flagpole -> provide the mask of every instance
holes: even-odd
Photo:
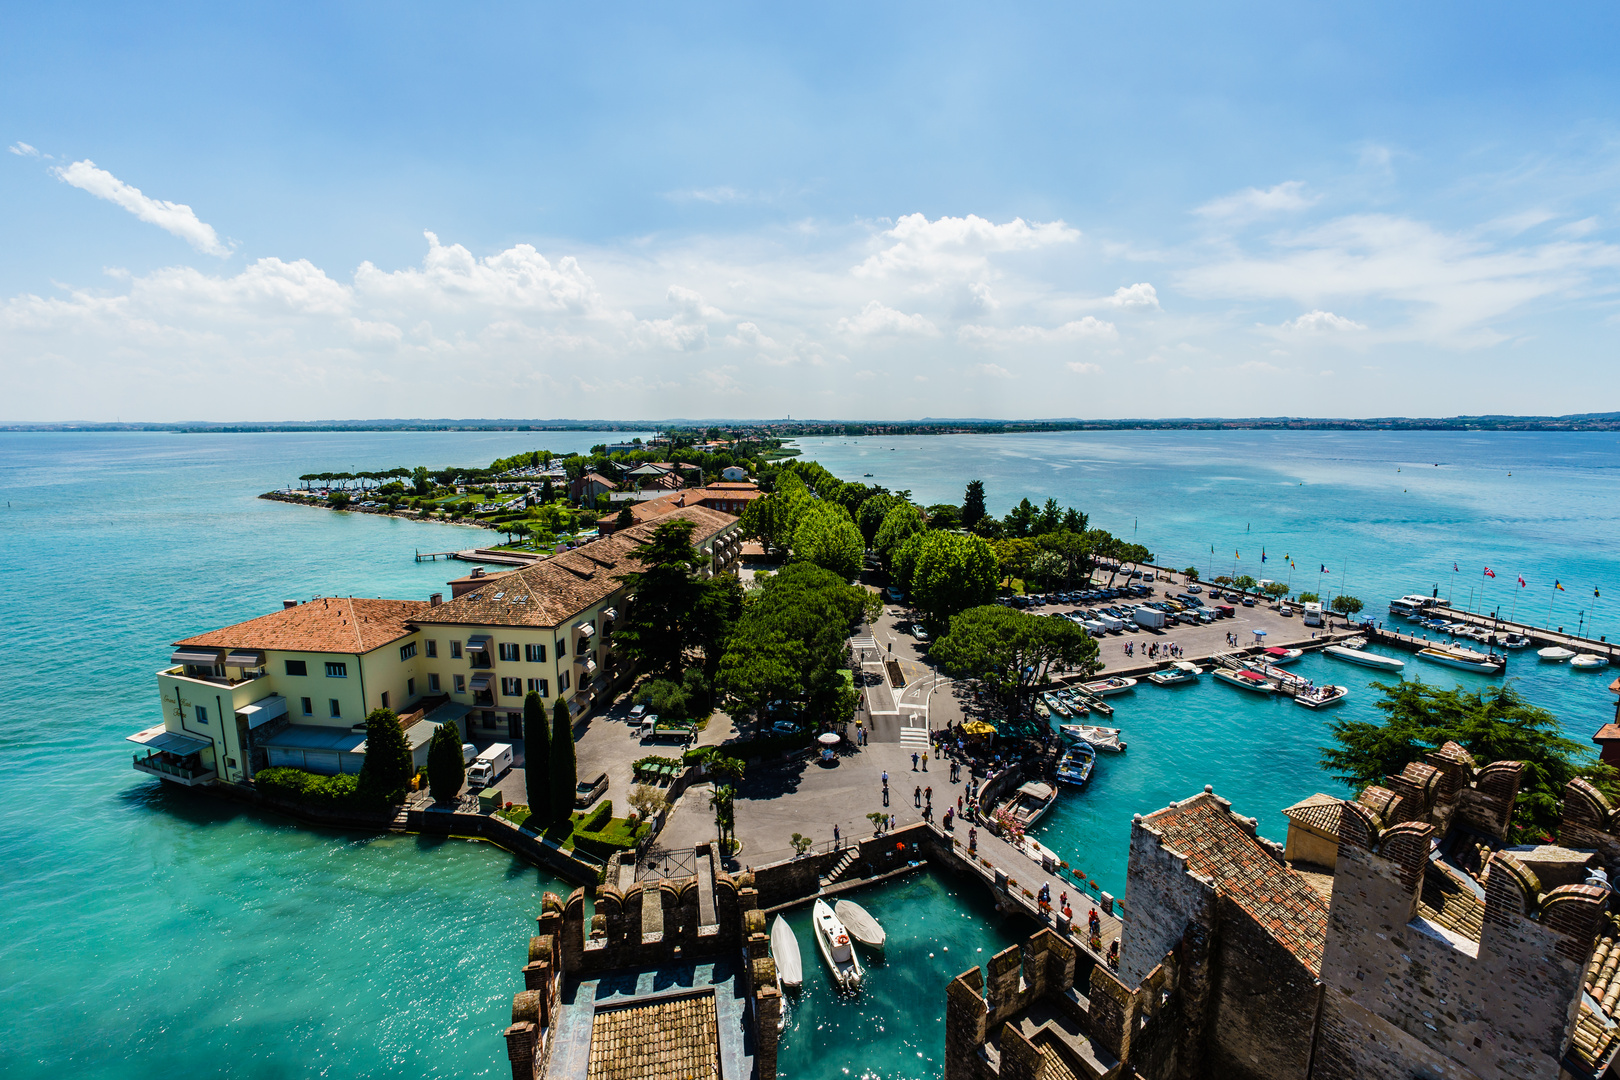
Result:
[[[1556,598],[1557,584],[1555,579],[1555,586],[1550,590],[1549,609],[1546,623],[1544,629],[1550,630],[1553,624],[1552,619],[1553,604]]]
[[[1517,589],[1513,595],[1513,600],[1510,609],[1510,614],[1509,623],[1513,622],[1516,611],[1516,602],[1518,593]],[[1522,575],[1517,575],[1521,581],[1522,579]]]

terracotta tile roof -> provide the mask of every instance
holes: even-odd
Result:
[[[698,994],[686,994],[664,1000],[597,1010],[593,1018],[587,1080],[700,1080],[721,1077],[717,1017],[713,990]]]
[[[674,518],[693,521],[692,543],[701,544],[737,520],[732,516],[700,506],[689,506],[650,522],[640,524],[584,546],[522,568],[488,577],[483,585],[435,608],[418,613],[418,621],[424,624],[495,626],[558,626],[621,588],[625,575],[642,570],[642,564],[629,553],[652,536],[658,526]]]
[[[1476,942],[1480,940],[1485,907],[1484,900],[1465,882],[1442,867],[1431,862],[1425,865],[1425,875],[1420,895],[1419,913],[1441,926]]]
[[[355,654],[367,652],[412,633],[411,619],[430,608],[426,601],[349,598],[327,598],[313,600],[236,625],[206,632],[174,643],[178,646],[252,650],[274,650]]]
[[[1600,743],[1611,740],[1620,740],[1620,725],[1613,723],[1605,723],[1592,737],[1593,743]]]
[[[1339,833],[1343,804],[1342,800],[1326,794],[1318,793],[1286,809],[1282,812],[1293,821],[1337,837]]]
[[[1158,834],[1164,847],[1185,856],[1189,871],[1211,879],[1218,891],[1232,900],[1315,974],[1319,974],[1326,929],[1328,903],[1297,874],[1282,865],[1236,822],[1223,801],[1206,793],[1143,818],[1142,825]]]

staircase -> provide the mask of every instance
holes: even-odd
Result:
[[[851,847],[845,851],[839,860],[826,875],[819,877],[820,888],[824,889],[838,882],[849,869],[857,861],[859,848]]]

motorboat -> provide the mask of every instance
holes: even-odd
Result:
[[[1294,696],[1295,703],[1310,708],[1318,708],[1338,703],[1347,697],[1348,691],[1346,687],[1335,685],[1316,685],[1297,691]]]
[[[848,990],[858,989],[865,974],[854,950],[850,934],[825,901],[818,899],[814,902],[812,914],[813,930],[819,950],[828,966],[835,984],[841,989]]]
[[[1011,798],[1002,803],[997,809],[1008,813],[1026,831],[1036,823],[1051,807],[1056,801],[1057,789],[1038,781],[1028,781],[1018,787]]]
[[[1088,781],[1094,767],[1096,754],[1094,749],[1086,742],[1077,742],[1068,747],[1057,765],[1057,776],[1060,781],[1076,786],[1082,786]]]
[[[1418,652],[1418,657],[1432,662],[1455,668],[1489,674],[1500,674],[1506,665],[1502,659],[1491,654],[1480,653],[1457,646],[1437,646],[1426,647]]]
[[[1507,634],[1501,640],[1501,644],[1504,648],[1517,650],[1525,648],[1532,644],[1531,639],[1527,636],[1520,634]]]
[[[1608,666],[1608,662],[1605,657],[1595,654],[1580,654],[1573,657],[1569,662],[1569,667],[1580,670],[1595,670]]]
[[[1197,665],[1188,661],[1178,660],[1173,662],[1166,669],[1152,673],[1147,676],[1149,681],[1160,686],[1174,686],[1198,681],[1202,671]]]
[[[1268,694],[1276,692],[1276,686],[1257,671],[1246,669],[1235,670],[1223,668],[1214,671],[1214,676],[1218,679],[1251,691]]]
[[[773,922],[770,937],[771,955],[776,967],[778,978],[783,987],[795,989],[802,985],[802,961],[796,937],[784,918],[779,914]]]
[[[877,920],[855,901],[841,899],[834,904],[834,913],[857,943],[876,950],[882,950],[886,942],[886,934]]]
[[[1540,660],[1548,662],[1563,662],[1574,658],[1577,654],[1572,650],[1557,646],[1551,646],[1538,650],[1537,654]]]
[[[1303,650],[1295,648],[1267,647],[1258,657],[1268,664],[1279,665],[1291,663],[1298,660],[1303,654]]]
[[[1054,713],[1061,718],[1066,718],[1070,716],[1071,710],[1067,703],[1058,695],[1051,693],[1042,694],[1042,703],[1046,706],[1050,713]]]
[[[1330,645],[1323,649],[1324,654],[1358,665],[1388,671],[1401,671],[1405,665],[1403,660],[1371,653],[1345,645]]]
[[[1434,597],[1418,594],[1410,594],[1389,602],[1389,612],[1391,616],[1399,615],[1411,618],[1421,615],[1430,609],[1440,606],[1440,601]]]
[[[1059,729],[1060,733],[1071,742],[1085,743],[1095,750],[1105,750],[1116,753],[1125,751],[1128,745],[1120,739],[1121,729],[1086,725],[1062,725]]]
[[[1084,689],[1099,697],[1106,697],[1126,692],[1134,688],[1137,682],[1134,678],[1124,677],[1112,677],[1082,684]]]

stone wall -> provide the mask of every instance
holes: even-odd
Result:
[[[1222,896],[1218,903],[1212,1005],[1205,1039],[1203,1076],[1236,1080],[1303,1080],[1308,1074],[1310,1048],[1320,991],[1314,974],[1237,904]]]
[[[1185,858],[1164,848],[1157,836],[1138,814],[1133,822],[1127,876],[1124,928],[1121,949],[1120,976],[1127,985],[1138,985],[1150,970],[1178,946],[1190,925],[1200,926],[1209,934],[1216,925],[1215,890],[1210,880],[1188,872]]]

